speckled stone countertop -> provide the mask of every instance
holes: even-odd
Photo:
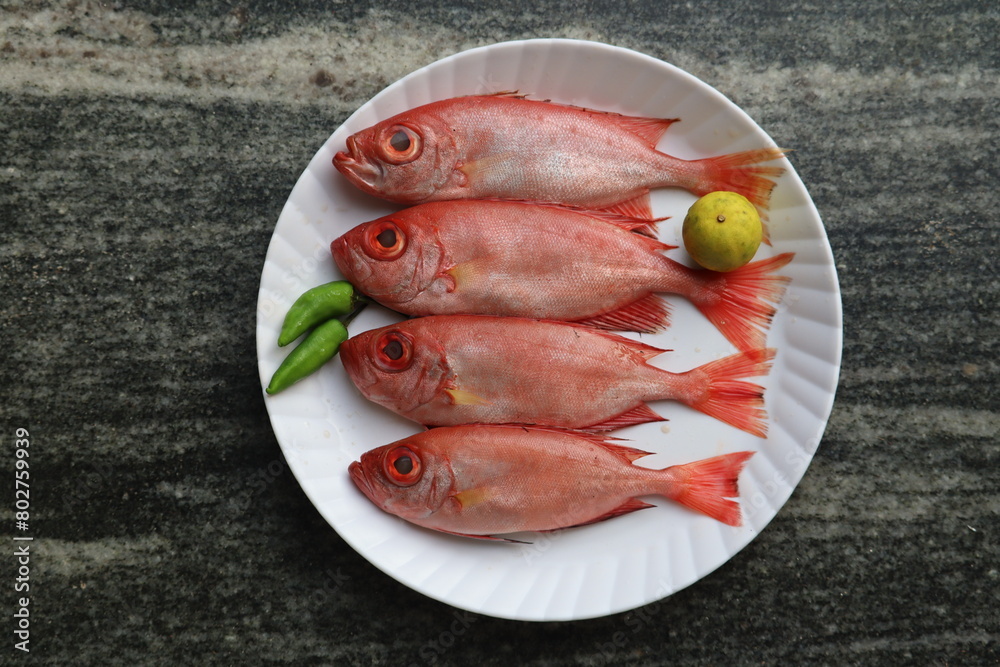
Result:
[[[4,497],[0,505],[3,639],[0,664],[280,664],[311,665],[996,664],[1000,658],[1000,280],[997,265],[1000,158],[1000,9],[990,2],[592,2],[296,3],[7,1],[0,5],[0,371]],[[526,37],[572,37],[632,48],[675,64],[716,87],[747,111],[791,155],[827,226],[843,292],[844,362],[835,406],[817,455],[791,499],[761,535],[719,570],[656,605],[592,621],[550,623],[506,621],[459,611],[420,595],[381,573],[343,542],[318,514],[286,466],[266,415],[255,360],[255,307],[261,267],[278,214],[305,164],[334,129],[358,106],[401,75],[465,48]],[[15,540],[15,433],[30,431],[30,542]],[[30,543],[30,653],[17,650],[17,548]]]

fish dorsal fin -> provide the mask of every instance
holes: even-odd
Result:
[[[631,199],[623,201],[599,210],[636,219],[649,221],[651,223],[658,221],[653,215],[650,197],[648,191]],[[633,230],[649,236],[650,234],[640,228]],[[655,226],[650,225],[654,230]]]
[[[578,321],[576,323],[603,329],[630,331],[642,333],[654,333],[669,326],[669,317],[670,311],[668,302],[653,293],[632,303],[612,311]]]
[[[653,149],[667,130],[673,123],[678,122],[680,118],[665,118],[630,116],[615,112],[598,110],[575,105],[554,102],[550,99],[538,99],[533,101],[575,109],[602,116],[648,143]],[[514,90],[472,95],[472,97],[506,97],[520,99],[527,99],[528,95]]]
[[[622,129],[638,137],[649,144],[650,148],[655,148],[658,142],[673,123],[678,122],[680,118],[668,118],[646,117],[624,115],[617,112],[597,110],[576,105],[560,104],[560,106],[578,109],[593,114],[602,116]]]
[[[448,388],[444,390],[450,397],[454,405],[477,405],[475,406],[489,405],[491,402],[483,398],[474,393],[455,387],[453,388]]]
[[[457,96],[454,99],[484,98],[499,97],[507,97],[517,99],[524,99],[528,96],[515,90],[505,90],[505,91],[473,93]],[[444,100],[441,102],[449,102],[452,100]]]
[[[636,511],[652,507],[655,505],[644,502],[635,498],[630,498],[621,505],[604,514],[582,523],[576,524],[570,527],[584,526],[600,522],[630,513]]]
[[[667,421],[667,419],[656,413],[645,402],[629,410],[609,419],[594,425],[588,427],[588,429],[598,431],[612,430],[645,423],[661,421]]]
[[[621,127],[641,138],[654,148],[670,126],[681,119],[673,118],[665,119],[661,118],[622,116],[613,116],[613,120]]]
[[[485,93],[476,95],[476,96],[487,97],[508,97],[512,98],[525,99],[528,95],[523,94],[516,90],[510,90],[508,91],[500,91],[492,93]]]
[[[606,208],[590,209],[549,201],[527,200],[514,200],[531,205],[575,212],[650,238],[656,239],[658,235],[657,223],[668,220],[670,216],[652,218],[651,207],[641,201],[644,197],[648,201],[648,195],[644,195]],[[679,247],[665,244],[661,244],[663,251]],[[493,198],[483,198],[482,201],[512,201]],[[637,204],[638,208],[632,205]]]

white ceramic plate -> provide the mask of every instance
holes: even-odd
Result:
[[[762,380],[771,423],[768,439],[758,439],[673,402],[652,405],[670,421],[627,428],[616,433],[655,455],[641,460],[642,466],[659,467],[747,449],[757,451],[740,478],[745,526],[733,528],[658,498],[656,507],[597,524],[538,536],[531,545],[494,543],[444,535],[413,526],[378,510],[353,486],[346,469],[365,451],[417,432],[419,427],[360,397],[338,361],[266,402],[276,436],[289,465],[311,501],[344,540],[384,572],[424,594],[460,608],[504,618],[531,620],[567,620],[603,616],[653,602],[697,581],[728,560],[760,532],[790,496],[816,450],[832,406],[839,372],[842,334],[840,296],[831,250],[819,215],[790,163],[782,161],[787,170],[773,192],[770,219],[773,248],[762,247],[757,258],[794,250],[796,259],[782,271],[793,279],[771,329],[767,343],[779,349],[772,373]],[[340,278],[328,251],[330,241],[357,224],[391,212],[396,207],[356,191],[331,165],[334,153],[344,148],[347,136],[408,108],[453,96],[515,90],[535,98],[636,115],[681,118],[664,135],[658,149],[687,160],[775,144],[743,111],[713,88],[669,64],[635,52],[598,43],[569,40],[532,40],[498,44],[457,54],[414,72],[385,89],[351,116],[318,151],[295,186],[277,222],[262,274],[258,305],[257,340],[261,381],[264,386],[287,352],[275,343],[287,307],[307,288]],[[671,371],[685,370],[733,352],[734,348],[685,300],[671,297],[674,325],[664,333],[642,340],[675,351],[659,356],[654,363]],[[662,224],[661,239],[680,246],[680,224],[695,196],[668,188],[653,193],[654,214],[674,218]],[[353,334],[398,320],[398,316],[377,306],[368,308],[350,327]],[[689,262],[682,249],[669,252],[678,261]]]

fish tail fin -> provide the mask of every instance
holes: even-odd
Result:
[[[664,495],[681,504],[731,526],[742,526],[742,515],[739,503],[731,498],[739,497],[738,478],[746,462],[755,452],[744,451],[714,457],[668,468],[671,480]]]
[[[784,253],[773,257],[753,262],[731,272],[715,274],[720,287],[716,293],[719,297],[709,302],[694,302],[699,311],[732,343],[740,350],[747,351],[763,347],[768,329],[776,311],[774,305],[781,300],[790,278],[773,274],[792,260],[794,253]]]
[[[765,390],[761,386],[741,379],[747,377],[762,376],[768,373],[775,354],[774,347],[738,353],[709,363],[682,374],[679,379],[690,389],[677,398],[687,405],[717,419],[758,437],[766,437],[767,427],[763,396]]]
[[[775,179],[784,174],[785,168],[774,166],[763,166],[758,163],[784,158],[785,151],[777,148],[761,148],[693,161],[700,166],[700,177],[690,190],[699,197],[715,191],[728,191],[740,193],[756,206],[761,215],[762,220],[766,220],[771,193],[775,185]],[[765,241],[769,239],[765,226]]]

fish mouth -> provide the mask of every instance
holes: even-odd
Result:
[[[341,345],[338,356],[339,356],[349,377],[354,381],[359,365],[353,350],[350,338]]]
[[[371,501],[375,502],[373,488],[360,462],[354,461],[349,465],[348,470],[350,477],[358,489]]]
[[[345,267],[349,267],[348,258],[348,246],[346,238],[342,236],[337,238],[331,243],[330,250],[335,263],[343,274]]]
[[[358,350],[359,346],[354,338],[350,338],[340,346],[338,357],[340,357],[348,376],[361,393],[367,397],[368,394],[367,389],[376,381],[367,370],[364,363],[361,358],[364,352]],[[363,351],[364,346],[360,346]]]
[[[354,136],[349,136],[347,140],[347,151],[339,151],[334,155],[333,164],[339,171],[361,189],[371,191],[378,187],[384,176],[383,170],[378,164],[368,160],[359,146]]]
[[[372,275],[372,271],[362,254],[351,244],[346,234],[331,242],[330,251],[336,265],[346,278],[359,287],[358,283],[366,282]]]

